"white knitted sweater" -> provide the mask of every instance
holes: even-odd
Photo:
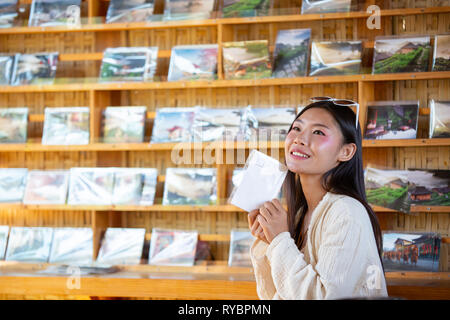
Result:
[[[288,232],[283,232],[276,236],[269,245],[261,240],[255,240],[250,250],[257,286],[257,292],[260,299],[339,299],[363,297],[382,298],[387,297],[386,283],[378,253],[370,220],[364,206],[354,198],[343,195],[339,195],[328,192],[319,203],[312,214],[307,235],[307,241],[301,252]]]

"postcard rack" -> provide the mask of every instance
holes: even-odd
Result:
[[[309,97],[322,95],[357,100],[361,104],[360,123],[365,121],[367,105],[371,101],[394,100],[420,100],[419,139],[408,140],[363,141],[364,165],[370,164],[388,168],[450,169],[450,139],[428,139],[428,99],[450,100],[450,72],[435,72],[342,76],[307,77],[283,79],[224,80],[222,67],[218,67],[218,81],[120,83],[105,84],[96,82],[104,48],[119,46],[159,46],[158,73],[162,80],[167,73],[171,47],[181,44],[221,43],[229,41],[268,39],[272,51],[278,29],[312,28],[312,39],[328,40],[343,39],[361,39],[370,62],[375,35],[435,35],[449,32],[450,6],[433,7],[435,1],[391,1],[397,9],[381,9],[381,29],[368,30],[366,21],[370,14],[364,11],[341,13],[235,18],[219,18],[197,21],[108,24],[97,23],[99,17],[105,17],[105,0],[87,0],[87,15],[92,21],[79,28],[42,27],[17,27],[0,30],[0,47],[3,52],[32,52],[59,51],[60,58],[55,85],[0,86],[0,105],[11,107],[27,106],[30,110],[29,138],[26,144],[0,145],[0,167],[24,167],[30,169],[67,169],[73,167],[154,167],[163,176],[167,167],[184,166],[171,163],[172,144],[150,145],[147,138],[143,144],[104,144],[100,142],[101,111],[108,106],[147,106],[147,123],[150,130],[156,108],[202,105],[215,108],[254,105],[308,104]],[[125,268],[115,275],[84,277],[81,291],[66,290],[66,277],[44,277],[36,274],[44,265],[2,263],[0,267],[1,282],[0,297],[34,297],[45,298],[83,296],[100,297],[257,299],[255,284],[250,269],[228,268],[226,264],[229,243],[227,238],[232,228],[247,228],[247,216],[241,210],[226,204],[227,186],[235,164],[217,164],[219,204],[205,207],[155,205],[150,207],[93,207],[0,205],[0,224],[14,226],[91,227],[94,232],[94,253],[98,252],[100,236],[107,227],[145,227],[148,233],[153,227],[180,229],[195,229],[208,236],[217,261],[181,270],[161,267],[157,270],[147,265]],[[40,143],[45,107],[90,106],[90,144],[83,146],[45,146]],[[446,239],[442,244],[440,270],[436,273],[407,272],[386,274],[390,295],[411,298],[449,299],[450,295],[449,284],[449,245]],[[448,207],[417,207],[411,215],[375,207],[383,230],[439,232],[444,238],[450,236],[450,211]],[[254,147],[248,143],[233,143],[220,148],[219,152],[245,150],[245,155]],[[283,154],[284,143],[267,143],[265,147]],[[206,145],[192,146],[191,151],[204,150]],[[384,1],[367,0],[364,7]],[[186,275],[179,278],[171,277],[171,272]],[[222,57],[219,49],[218,66],[222,66]],[[291,1],[291,7],[298,6],[297,1]],[[165,181],[160,175],[159,184]]]

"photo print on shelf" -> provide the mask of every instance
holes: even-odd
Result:
[[[429,58],[431,53],[430,36],[389,37],[381,36],[375,38],[374,50],[373,67],[372,73],[375,74],[390,73],[413,72],[423,72],[428,71],[429,63]]]
[[[106,23],[114,23],[137,22],[143,22],[151,20],[154,10],[154,0],[110,0],[106,16]]]
[[[0,144],[5,143],[25,143],[27,139],[28,113],[29,112],[28,108],[0,108]]]
[[[416,139],[419,113],[419,101],[381,101],[377,102],[368,102],[366,127],[364,133],[364,139],[374,139],[378,140],[395,139]]]

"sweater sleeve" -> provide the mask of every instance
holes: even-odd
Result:
[[[250,251],[250,255],[254,271],[256,281],[258,297],[263,300],[277,299],[276,294],[276,290],[272,280],[271,269],[268,260],[266,256],[266,250],[269,245],[257,238],[253,243]]]
[[[272,277],[276,290],[282,299],[335,299],[352,297],[361,275],[366,272],[364,268],[366,255],[364,248],[360,247],[361,225],[343,214],[334,214],[335,219],[331,219],[327,224],[323,226],[315,267],[305,262],[303,254],[299,250],[288,232],[281,233],[274,238],[266,250],[266,254],[270,262]]]

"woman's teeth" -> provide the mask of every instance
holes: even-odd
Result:
[[[310,157],[306,155],[298,152],[292,152],[293,155],[298,156],[305,158],[309,158]]]

